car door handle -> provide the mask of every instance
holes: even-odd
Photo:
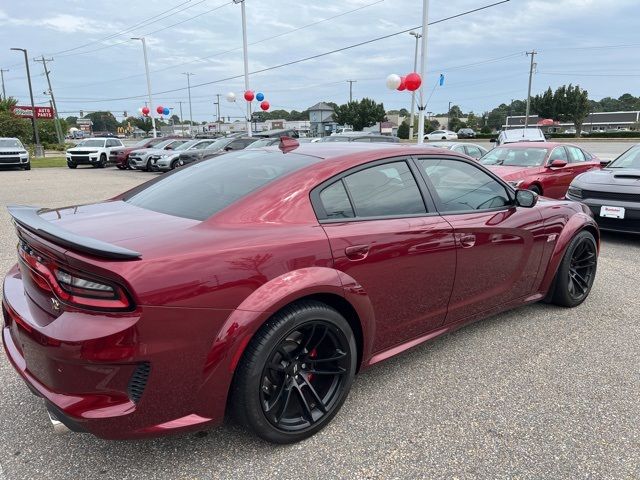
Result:
[[[474,246],[476,242],[476,236],[472,234],[465,234],[461,236],[459,240],[462,247],[463,248],[470,248]]]
[[[349,246],[345,248],[345,254],[349,259],[354,260],[359,260],[364,259],[367,255],[369,251],[369,245],[355,245],[353,246]]]

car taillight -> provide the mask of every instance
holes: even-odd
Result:
[[[32,277],[39,288],[54,294],[65,303],[76,307],[103,310],[131,310],[132,304],[124,289],[117,285],[101,279],[93,278],[83,273],[74,271],[59,265],[54,261],[44,257],[32,249],[26,243],[21,242],[18,249],[20,258],[28,268]]]

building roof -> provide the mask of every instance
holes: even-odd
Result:
[[[333,112],[334,111],[333,107],[332,107],[326,103],[322,102],[320,102],[315,105],[309,108],[308,110],[311,111],[329,111]]]

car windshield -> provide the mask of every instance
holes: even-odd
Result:
[[[608,168],[623,168],[640,169],[640,146],[635,146],[625,152],[616,159],[610,164],[609,163]]]
[[[489,152],[479,160],[482,165],[496,165],[511,166],[534,167],[543,165],[548,150],[545,148],[520,148],[498,147]]]
[[[173,142],[175,142],[175,139],[168,139],[170,140],[165,140],[161,142],[156,144],[152,147],[149,148],[159,149],[162,149]]]
[[[149,143],[150,139],[143,139],[136,143],[131,147],[136,148],[140,148],[144,147]]]
[[[318,161],[316,157],[291,153],[284,154],[262,150],[242,150],[219,157],[214,161],[195,163],[143,189],[124,201],[139,207],[170,215],[203,221],[253,191],[283,176]]]
[[[200,141],[201,140],[191,140],[183,143],[179,145],[174,148],[174,151],[181,151],[186,150]]]
[[[101,139],[87,139],[89,140],[84,140],[78,143],[77,147],[104,147],[105,143],[105,140]]]
[[[18,148],[22,149],[24,148],[20,141],[16,139],[0,139],[0,148]]]

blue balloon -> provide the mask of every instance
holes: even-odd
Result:
[[[259,92],[256,96],[256,100],[260,102],[264,100],[265,97],[263,93]]]
[[[170,113],[170,109],[167,107],[166,106],[163,110],[163,115],[168,116]]]

